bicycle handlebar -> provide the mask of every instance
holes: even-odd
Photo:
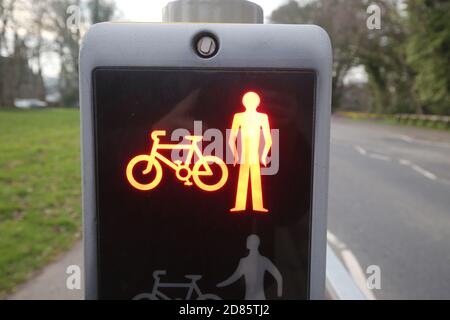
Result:
[[[153,140],[157,140],[159,136],[164,136],[166,135],[166,131],[164,130],[156,130],[151,133],[151,139]]]
[[[166,271],[164,270],[157,270],[153,272],[153,276],[156,281],[159,277],[159,276],[166,275]]]

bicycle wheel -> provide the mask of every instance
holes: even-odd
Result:
[[[159,300],[154,294],[146,293],[141,293],[132,298],[132,300]]]
[[[162,168],[160,163],[152,157],[148,155],[138,155],[131,160],[128,164],[126,170],[126,175],[130,184],[134,187],[139,190],[146,191],[150,190],[156,187],[160,182],[162,178]],[[139,164],[145,166],[141,173],[142,178],[151,174],[155,172],[154,179],[146,183],[142,183],[138,181],[135,177],[134,172],[135,166]],[[151,168],[149,172],[143,172],[150,164]]]
[[[215,156],[206,156],[196,162],[193,168],[193,172],[192,176],[194,181],[198,187],[206,191],[215,191],[223,187],[226,182],[228,178],[228,170],[226,165],[223,160]],[[220,179],[216,182],[217,179],[213,179],[212,183],[210,178],[217,174],[220,174]],[[216,173],[217,170],[216,167],[218,167],[219,171],[220,172]],[[205,174],[205,172],[211,172],[211,174]],[[210,164],[215,165],[212,169]],[[202,181],[202,179],[205,180],[207,181]]]

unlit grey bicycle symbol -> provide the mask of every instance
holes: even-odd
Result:
[[[222,300],[219,296],[212,294],[206,294],[202,293],[197,283],[197,281],[201,279],[203,275],[185,275],[185,278],[191,280],[191,282],[185,283],[162,283],[160,280],[160,276],[166,275],[166,270],[155,270],[153,274],[154,281],[152,291],[151,293],[142,293],[135,296],[132,300],[173,300],[158,289],[163,288],[184,288],[188,289],[184,300],[192,300],[194,296],[198,300]]]

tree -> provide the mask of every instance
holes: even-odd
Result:
[[[363,65],[368,75],[368,84],[373,101],[371,112],[384,113],[422,113],[420,105],[416,103],[415,95],[412,89],[414,78],[414,73],[411,67],[406,63],[406,42],[409,36],[409,32],[405,22],[404,14],[400,11],[399,6],[400,1],[394,0],[378,1],[377,4],[381,8],[382,25],[380,30],[366,30],[367,35],[360,44],[360,49],[358,52],[358,62]]]
[[[103,0],[92,0],[89,2],[90,16],[90,20],[91,24],[94,24],[106,21],[109,21],[113,16],[115,12],[116,8],[115,4],[113,1]]]
[[[404,16],[398,7],[402,0],[387,0],[375,2],[381,10],[382,23],[381,28],[370,30],[365,26],[369,16],[366,11],[371,2],[367,0],[317,0],[300,7],[297,2],[292,0],[287,4],[281,7],[272,13],[272,21],[280,23],[313,23],[321,26],[329,33],[333,46],[333,88],[332,104],[333,110],[347,106],[341,106],[345,89],[344,79],[350,69],[362,64],[368,76],[368,87],[371,98],[371,107],[370,111],[382,113],[411,112],[422,112],[420,105],[416,102],[415,93],[412,89],[414,78],[414,71],[406,60],[406,42],[409,35]]]
[[[423,0],[409,0],[407,3],[408,21],[408,27],[411,29],[407,44],[407,60],[416,73],[414,84],[414,89],[417,94],[418,99],[424,110],[429,113],[433,113],[450,115],[450,1],[436,0],[437,1]]]
[[[63,105],[70,106],[75,106],[78,102],[78,57],[80,37],[79,25],[74,32],[67,26],[67,17],[68,19],[67,9],[72,6],[80,7],[80,1],[76,0],[50,0],[49,7],[49,22],[48,29],[54,33],[53,49],[58,55],[60,63],[59,86],[59,91],[61,94],[61,101]]]
[[[48,4],[48,0],[41,0],[38,2],[26,2],[22,9],[27,11],[30,15],[29,19],[26,19],[26,22],[21,22],[21,26],[26,28],[26,32],[23,43],[24,49],[27,53],[28,65],[33,66],[34,76],[34,82],[31,89],[27,98],[34,97],[42,100],[46,99],[45,87],[43,77],[43,69],[42,56],[48,46],[48,42],[44,37],[44,31],[46,31]]]
[[[8,47],[6,34],[8,29],[12,23],[13,17],[14,8],[15,4],[16,4],[14,0],[0,0],[0,107],[5,106],[11,106],[14,101],[14,97],[7,92],[7,87],[5,83],[4,75],[6,74],[7,66],[7,61],[2,56],[2,52],[8,54]]]
[[[115,7],[114,2],[103,0],[89,0],[86,7],[80,0],[51,0],[51,13],[50,15],[52,23],[50,28],[56,33],[55,44],[55,51],[59,54],[60,63],[59,90],[61,94],[62,104],[68,106],[74,106],[78,104],[78,63],[79,47],[81,39],[81,29],[86,29],[89,23],[95,23],[111,19],[115,11]],[[83,20],[75,31],[67,26],[68,15],[67,9],[72,6],[77,6],[80,11],[80,20]]]
[[[366,35],[365,26],[365,1],[361,1],[335,0],[331,1],[323,0],[316,0],[301,7],[297,1],[290,1],[273,12],[270,21],[277,23],[290,23],[315,24],[324,28],[330,36],[333,47],[333,68],[332,91],[332,106],[333,110],[340,107],[344,84],[344,77],[350,69],[358,64],[358,54],[361,47],[360,44]]]
[[[40,70],[40,65],[32,62],[38,62],[34,50],[37,42],[35,37],[36,23],[35,16],[37,11],[42,13],[44,9],[37,10],[38,7],[43,7],[40,2],[34,5],[27,1],[23,0],[0,0],[0,51],[2,55],[0,57],[0,106],[10,107],[14,104],[14,100],[18,98],[34,98],[45,99],[45,88]]]
[[[61,95],[61,104],[67,106],[78,106],[78,61],[79,49],[82,33],[86,30],[88,25],[111,19],[115,11],[115,3],[111,0],[42,0],[38,1],[20,0],[0,0],[0,106],[12,106],[15,99],[20,97],[45,99],[45,90],[43,78],[43,54],[51,52],[57,54],[60,67],[58,90]]]

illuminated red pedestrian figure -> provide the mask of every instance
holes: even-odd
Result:
[[[242,102],[245,108],[245,112],[235,114],[233,120],[229,141],[229,145],[233,153],[234,159],[234,165],[236,165],[239,158],[236,142],[239,129],[241,134],[241,148],[240,167],[235,206],[229,211],[234,212],[246,210],[247,195],[249,182],[251,186],[253,211],[264,212],[268,212],[263,205],[263,199],[261,181],[260,159],[259,152],[261,133],[262,130],[265,144],[261,157],[261,162],[265,167],[267,164],[267,156],[270,150],[272,143],[269,122],[267,114],[261,113],[256,111],[260,103],[260,98],[258,94],[254,92],[247,92],[243,97]]]

